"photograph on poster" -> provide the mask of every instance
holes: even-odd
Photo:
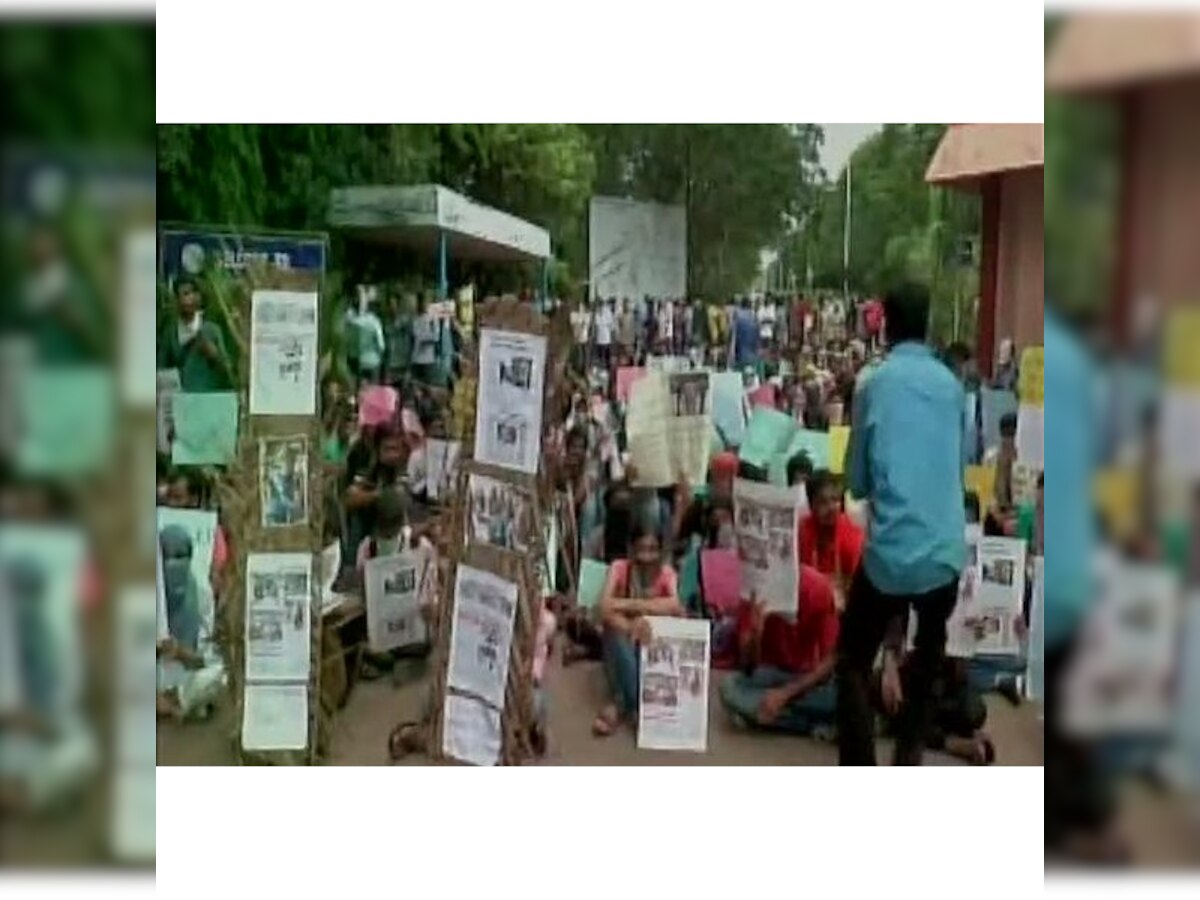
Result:
[[[262,528],[271,528],[304,525],[308,523],[308,437],[302,436],[263,439],[259,441],[261,517]]]

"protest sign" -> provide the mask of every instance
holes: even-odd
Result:
[[[708,549],[701,552],[700,564],[701,580],[705,604],[709,610],[718,613],[732,612],[741,600],[741,564],[736,550]]]
[[[520,553],[527,552],[534,533],[533,499],[528,492],[510,483],[472,471],[468,479],[468,503],[465,542],[492,546]]]
[[[224,465],[233,461],[237,448],[239,402],[235,392],[205,393],[180,393],[174,394],[172,406],[174,426],[174,440],[172,446],[172,464],[177,465]]]
[[[620,403],[628,403],[633,385],[646,376],[647,369],[639,367],[622,367],[617,369],[616,386],[616,400]]]
[[[38,366],[25,372],[19,385],[20,401],[17,453],[17,469],[20,474],[35,477],[84,475],[101,470],[108,465],[113,445],[116,410],[116,398],[112,374],[100,367],[60,367]]]
[[[243,701],[242,748],[248,751],[304,750],[308,742],[308,684],[284,684],[258,683],[245,685]]]
[[[1021,652],[1021,638],[1017,622],[1022,618],[1026,578],[1026,542],[1017,539],[1003,538],[982,538],[978,545],[978,581],[973,591],[965,591],[953,617],[965,630],[965,643],[974,654],[1017,655]]]
[[[1077,652],[1065,680],[1065,726],[1074,735],[1091,738],[1115,735],[1168,736],[1173,725],[1174,704],[1173,687],[1179,642],[1180,614],[1180,582],[1178,574],[1167,567],[1116,561],[1109,573],[1110,580],[1087,616]]]
[[[342,601],[342,596],[334,591],[334,587],[340,574],[342,560],[341,545],[340,541],[334,541],[323,550],[316,561],[317,569],[321,587],[321,601],[320,610],[322,615],[338,607]]]
[[[475,698],[448,692],[445,697],[443,735],[443,751],[447,756],[475,766],[495,766],[499,761],[502,741],[500,712]]]
[[[366,426],[385,425],[395,420],[399,405],[399,395],[395,388],[387,386],[371,385],[363,387],[360,392],[358,403],[358,421],[360,426]]]
[[[441,500],[444,495],[452,491],[456,480],[461,449],[461,443],[457,441],[446,441],[432,438],[425,441],[426,471],[425,491],[429,499],[435,501]]]
[[[739,451],[739,458],[744,462],[761,469],[768,469],[773,461],[787,450],[798,429],[795,420],[783,413],[771,409],[758,408],[753,411]]]
[[[829,431],[829,469],[834,474],[841,475],[845,473],[846,458],[852,430],[847,426],[832,426]]]
[[[541,452],[542,406],[544,392],[547,346],[545,337],[517,332],[486,328],[481,331],[479,396],[476,409],[475,458],[479,462],[527,474],[537,474]]]
[[[1044,614],[1045,604],[1044,557],[1037,557],[1034,562],[1032,602],[1030,612],[1030,628],[1027,650],[1026,692],[1027,698],[1040,704],[1045,704],[1045,675]]]
[[[371,652],[382,653],[405,647],[421,645],[429,640],[428,629],[420,607],[421,589],[428,574],[429,558],[425,550],[414,550],[372,559],[367,562],[364,572],[368,641]]]
[[[1044,348],[1040,346],[1026,348],[1022,354],[1019,373],[1018,394],[1021,405],[1044,407]]]
[[[640,749],[676,750],[703,752],[707,749],[708,691],[710,672],[710,627],[708,621],[676,618],[646,617],[654,639],[641,647],[639,723],[637,744]]]
[[[318,354],[318,294],[311,291],[255,290],[252,295],[252,311],[250,377],[250,411],[252,415],[315,415],[316,397]]]
[[[460,564],[456,576],[447,684],[453,689],[473,694],[499,709],[504,708],[504,697],[518,596],[518,585],[492,573]]]
[[[309,516],[308,440],[306,434],[286,437],[260,439],[259,446],[260,523],[263,529],[307,525]]]
[[[638,486],[659,487],[675,484],[681,476],[694,484],[703,482],[707,476],[711,435],[711,392],[708,373],[665,374],[652,372],[634,386],[626,418],[631,460],[637,471]]]
[[[967,491],[975,493],[979,500],[981,512],[992,506],[995,500],[995,484],[996,470],[994,466],[980,466],[967,466],[964,471],[965,487]]]
[[[303,553],[251,553],[246,558],[245,672],[247,682],[308,682],[311,655],[312,555]]]
[[[713,420],[726,446],[737,447],[743,443],[747,422],[747,407],[741,373],[735,372],[719,372],[710,374],[713,393]]]
[[[785,453],[785,459],[789,460],[802,452],[807,454],[815,470],[830,469],[831,447],[831,438],[829,433],[804,429],[800,429],[794,435]]]
[[[796,552],[797,525],[800,512],[797,492],[789,488],[755,483],[738,479],[734,484],[735,526],[740,566],[740,595],[764,604],[768,612],[795,614],[797,605],[798,562]]]
[[[582,608],[589,609],[597,607],[602,599],[609,572],[609,565],[590,559],[583,559],[580,565],[580,582],[578,590],[578,603]]]

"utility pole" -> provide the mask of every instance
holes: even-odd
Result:
[[[850,302],[849,287],[849,272],[851,245],[852,207],[852,158],[847,162],[846,173],[846,184],[843,249],[843,288],[844,300],[848,307]]]

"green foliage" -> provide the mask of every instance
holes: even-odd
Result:
[[[974,324],[969,314],[977,289],[977,262],[966,253],[980,233],[980,203],[974,195],[931,187],[924,181],[927,168],[946,127],[942,125],[886,125],[857,149],[851,161],[851,251],[847,278],[852,294],[878,294],[899,280],[912,279],[928,285],[934,298],[933,327],[936,337],[952,339],[957,318],[959,336],[971,333]],[[847,172],[842,171],[835,182],[818,187],[811,214],[793,240],[784,246],[783,263],[803,283],[811,268],[814,288],[841,291],[843,284],[843,260]]]
[[[688,211],[691,291],[714,297],[743,289],[757,271],[759,249],[777,240],[814,200],[821,129],[811,125],[659,125],[453,124],[437,125],[162,126],[159,130],[159,210],[161,219],[226,226],[308,230],[324,228],[330,189],[350,184],[439,183],[545,227],[551,233],[557,262],[550,275],[557,290],[578,291],[587,269],[586,223],[589,197],[599,193],[686,204]],[[456,269],[455,280],[475,278],[489,291],[538,286],[540,274],[528,266],[500,272]],[[352,271],[367,265],[353,249],[334,244],[335,258]],[[391,259],[388,275],[431,264],[427,260]]]

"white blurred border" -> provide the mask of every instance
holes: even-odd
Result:
[[[157,19],[157,116],[159,122],[445,122],[544,121],[809,122],[1016,122],[1043,121],[1043,5],[1024,0],[985,4],[946,0],[935,2],[745,2],[712,4],[638,0],[573,3],[557,0],[471,0],[447,4],[341,0],[301,11],[300,5],[208,0],[202,5],[160,3]]]

